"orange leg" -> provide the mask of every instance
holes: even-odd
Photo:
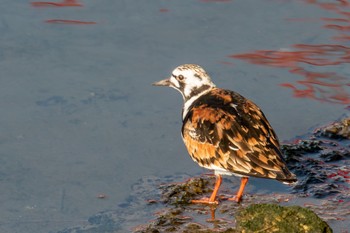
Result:
[[[216,175],[216,181],[214,189],[210,198],[205,198],[198,200],[192,200],[191,203],[210,204],[218,204],[218,201],[215,201],[217,193],[222,182],[222,178],[221,175]]]
[[[239,189],[235,197],[227,199],[230,200],[232,200],[238,202],[240,202],[241,201],[244,190],[245,187],[248,181],[248,177],[242,177],[241,180],[241,184]]]

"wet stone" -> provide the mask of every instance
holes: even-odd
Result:
[[[330,197],[335,194],[343,192],[350,187],[347,175],[342,173],[338,174],[344,165],[349,166],[350,151],[348,145],[349,141],[339,138],[335,133],[339,131],[334,130],[334,134],[329,133],[331,128],[340,128],[344,131],[346,127],[348,127],[349,120],[347,119],[340,122],[332,123],[331,125],[318,129],[312,134],[307,136],[305,140],[300,140],[296,143],[287,144],[282,146],[282,150],[289,168],[294,173],[298,176],[298,182],[293,188],[295,193],[304,196],[310,196],[320,198]]]
[[[321,128],[316,131],[316,134],[330,138],[334,138],[336,139],[343,138],[350,139],[350,118],[346,118],[340,121],[336,122],[335,122],[327,126]]]
[[[189,204],[192,199],[196,196],[207,193],[210,193],[212,190],[208,184],[212,182],[207,180],[200,177],[190,179],[186,182],[181,183],[165,184],[160,186],[161,192],[162,192],[161,199],[160,199],[163,203],[175,205],[178,204]]]
[[[295,159],[296,159],[302,155],[308,153],[316,153],[319,151],[323,150],[322,143],[322,141],[318,140],[311,139],[309,140],[300,140],[296,143],[289,144],[285,145],[282,145],[282,150],[284,150],[284,154],[286,155],[288,160]]]
[[[335,151],[331,150],[333,151],[326,151],[323,153],[321,153],[320,157],[326,162],[339,161],[348,158],[350,158],[350,154],[349,151],[345,150],[339,151]]]

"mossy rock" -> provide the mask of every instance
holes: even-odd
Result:
[[[196,177],[188,180],[184,182],[180,182],[161,185],[160,188],[162,191],[161,200],[164,204],[177,205],[185,204],[189,204],[192,199],[194,199],[200,195],[205,194],[209,195],[212,191],[211,187],[215,185],[213,184],[209,185],[210,182],[213,182],[214,179],[209,179],[200,177]]]
[[[259,232],[300,233],[331,233],[332,231],[328,224],[321,219],[312,211],[308,209],[297,206],[284,207],[274,204],[254,204],[239,212],[236,217],[237,223],[237,230],[242,233]]]

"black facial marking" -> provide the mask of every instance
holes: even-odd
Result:
[[[180,87],[178,88],[183,94],[184,92],[185,84],[182,82],[178,82]]]
[[[198,88],[194,88],[191,92],[190,95],[186,97],[186,100],[190,99],[192,96],[195,96],[204,91],[210,88],[210,86],[208,85],[203,85]]]

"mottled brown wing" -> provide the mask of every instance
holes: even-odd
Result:
[[[211,169],[226,171],[242,175],[252,176],[275,179],[288,182],[296,181],[295,176],[289,172],[281,156],[278,139],[266,118],[257,105],[234,92],[220,89],[215,89],[211,92],[201,97],[193,103],[184,121],[182,133],[185,144],[191,157],[201,166]]]

